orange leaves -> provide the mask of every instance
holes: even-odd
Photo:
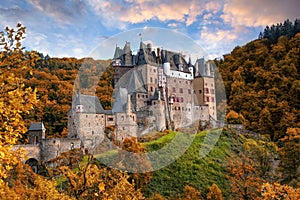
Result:
[[[207,195],[207,200],[223,200],[222,192],[216,184],[214,183],[209,189],[209,191]]]
[[[133,199],[144,199],[140,191],[141,190],[135,190],[134,185],[128,182],[129,175],[113,169],[108,169],[97,164],[93,162],[92,156],[91,158],[90,156],[88,162],[82,165],[78,168],[74,170],[70,169],[69,167],[65,166],[59,168],[63,176],[66,180],[67,187],[66,190],[70,196],[72,196],[78,199],[102,199],[106,200]]]
[[[262,200],[284,199],[287,200],[296,200],[300,199],[300,188],[294,188],[290,186],[286,185],[280,185],[280,183],[276,182],[274,183],[264,183],[262,186]]]
[[[0,38],[3,43],[0,44],[2,48],[0,54],[0,81],[1,85],[0,94],[0,150],[1,154],[0,159],[0,183],[0,187],[5,187],[5,182],[8,177],[9,179],[9,174],[15,164],[19,161],[19,157],[10,151],[11,145],[17,144],[17,142],[27,130],[23,119],[22,115],[29,113],[37,102],[34,89],[33,91],[30,87],[25,87],[24,80],[24,76],[29,65],[32,62],[31,57],[27,57],[26,53],[22,52],[20,41],[25,33],[25,29],[26,28],[19,24],[17,26],[17,30],[6,28],[5,32],[0,32]]]

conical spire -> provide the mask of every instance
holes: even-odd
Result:
[[[76,105],[81,105],[81,94],[79,89],[76,96]]]
[[[128,94],[127,99],[126,112],[127,115],[131,115],[132,111],[131,104],[130,94]]]

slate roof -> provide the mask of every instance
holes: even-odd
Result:
[[[126,112],[126,108],[128,92],[126,88],[123,88],[119,87],[121,88],[116,89],[114,95],[113,93],[113,97],[115,100],[114,105],[113,103],[112,113],[115,113]]]
[[[124,54],[123,50],[119,47],[116,46],[115,53],[114,54],[114,58],[112,59],[116,59],[119,58]]]
[[[120,78],[115,86],[115,89],[122,88],[126,88],[127,92],[127,93],[131,94],[132,93],[147,93],[147,91],[145,87],[145,83],[144,83],[142,74],[141,73],[137,68],[133,68],[127,72]]]
[[[101,104],[97,96],[85,95],[78,93],[76,96],[76,105],[83,105],[83,113],[95,113],[100,114],[109,113],[109,111],[105,110],[104,109]]]
[[[36,123],[31,123],[29,129],[27,130],[32,131],[38,131],[45,130],[45,128],[43,122],[34,122]]]
[[[127,87],[128,93],[146,93],[145,85],[142,77],[141,72],[136,69],[132,69],[131,72],[132,72],[129,78]]]
[[[130,42],[126,42],[126,43],[123,49],[123,53],[128,54],[126,53],[131,53]]]
[[[137,60],[138,58],[137,63],[138,65],[147,64],[157,64],[156,59],[156,55],[154,51],[150,50],[147,46],[147,45],[142,42],[140,42],[140,49],[138,53]],[[143,58],[143,60],[139,60],[139,58]]]
[[[181,70],[177,67],[181,64],[183,67],[183,72],[189,73],[190,72],[188,68],[189,67],[188,64],[181,54],[179,53],[174,52],[166,50],[163,50],[162,56],[163,54],[164,56],[163,61],[165,62],[169,62],[172,70]]]

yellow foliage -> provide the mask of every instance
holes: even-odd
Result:
[[[144,198],[140,190],[136,190],[133,184],[129,183],[128,178],[129,178],[128,174],[112,169],[108,169],[104,167],[98,166],[93,160],[92,156],[90,156],[87,163],[78,168],[78,170],[73,170],[66,166],[59,167],[63,176],[66,180],[67,186],[66,190],[70,196],[72,196],[78,199],[93,199],[116,200],[123,199],[134,200],[144,199]]]
[[[0,31],[0,39],[5,39],[6,42],[0,46],[2,50],[0,53],[0,81],[1,85],[0,94],[0,161],[0,187],[6,187],[5,179],[8,177],[9,172],[18,161],[18,157],[14,153],[10,151],[12,145],[16,144],[17,142],[27,130],[22,117],[23,114],[28,114],[33,108],[37,101],[36,98],[35,91],[30,88],[26,88],[24,84],[24,76],[28,71],[28,66],[31,66],[36,57],[35,52],[24,53],[21,48],[20,41],[25,33],[25,29],[26,28],[19,24],[17,26],[18,31],[13,31],[13,29],[6,28],[6,33]],[[16,69],[21,69],[17,74]]]
[[[274,183],[264,183],[262,187],[262,200],[284,199],[287,200],[299,200],[300,198],[300,188],[294,188],[290,186],[286,185],[280,185],[280,183],[276,182]]]
[[[222,192],[216,184],[213,184],[209,189],[209,191],[207,195],[207,200],[223,200]]]

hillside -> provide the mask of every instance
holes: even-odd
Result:
[[[150,181],[144,187],[142,191],[145,196],[150,197],[158,194],[167,198],[179,198],[184,192],[184,188],[188,186],[192,187],[199,191],[204,200],[210,187],[215,184],[221,189],[223,196],[227,199],[232,195],[237,196],[239,192],[234,192],[231,187],[234,184],[256,189],[260,188],[263,182],[270,181],[273,174],[271,172],[271,163],[264,163],[265,160],[269,160],[277,156],[276,144],[265,139],[258,139],[252,138],[245,134],[239,134],[234,131],[218,130],[222,132],[215,146],[211,145],[207,142],[214,138],[215,132],[207,131],[201,132],[194,136],[183,135],[178,146],[168,149],[170,153],[158,155],[158,159],[167,160],[176,154],[177,148],[183,148],[182,141],[186,141],[188,137],[193,137],[193,141],[183,155],[169,165],[153,172]],[[167,146],[174,138],[179,133],[171,132],[170,133],[156,140],[150,142],[142,143],[148,152],[156,151]],[[99,160],[108,163],[113,163],[118,157],[117,151],[114,150],[101,155],[96,156]],[[200,149],[204,147],[211,149],[210,153],[202,159],[199,155]],[[245,169],[241,174],[231,173],[238,168]],[[244,179],[239,179],[244,173],[248,173],[248,177]],[[256,185],[248,182],[255,179],[259,180]],[[255,192],[254,196],[260,194]],[[202,142],[206,139],[205,144]]]
[[[83,87],[82,92],[88,92],[92,88],[89,88],[88,81],[92,81],[97,80],[96,94],[99,98],[103,106],[108,109],[111,105],[111,95],[113,88],[112,84],[113,72],[112,67],[109,67],[111,61],[94,60],[90,58],[83,59],[69,58],[51,58],[38,53],[39,57],[35,62],[34,66],[32,69],[31,75],[28,75],[25,85],[37,90],[38,105],[34,109],[34,111],[24,117],[29,127],[30,122],[37,121],[43,121],[47,130],[47,137],[65,137],[67,133],[67,113],[71,105],[74,85],[74,82],[78,74],[80,68],[82,73],[86,74],[85,79],[80,82],[86,81],[80,85]],[[102,66],[107,66],[107,70],[102,74],[100,76],[97,70]]]
[[[228,109],[241,114],[246,119],[245,124],[247,129],[269,136],[273,141],[277,141],[285,136],[288,127],[300,127],[300,111],[299,113],[300,102],[300,33],[292,35],[277,35],[278,38],[275,43],[268,38],[263,38],[252,41],[241,47],[237,47],[229,54],[224,56],[224,59],[215,61],[223,79],[226,91]]]

